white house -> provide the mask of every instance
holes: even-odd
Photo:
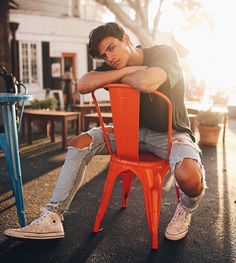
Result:
[[[91,59],[87,54],[88,35],[91,30],[102,23],[111,20],[115,20],[115,17],[107,9],[91,0],[63,0],[59,1],[55,0],[32,1],[26,0],[16,0],[20,8],[10,11],[10,22],[15,22],[20,24],[16,32],[16,39],[18,42],[18,54],[20,79],[24,82],[28,89],[30,94],[34,94],[34,98],[41,99],[45,98],[47,90],[62,90],[62,77],[66,65],[72,65],[74,78],[77,80],[84,74],[95,67],[96,62]],[[168,33],[163,34],[158,34],[159,38],[157,42],[162,43],[172,44],[172,36]],[[98,96],[103,100],[108,100],[108,95],[106,91],[100,90]],[[80,102],[91,101],[91,95],[84,95],[80,97]],[[138,44],[137,39],[132,35],[134,39],[134,44]]]

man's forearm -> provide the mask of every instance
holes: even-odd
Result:
[[[107,84],[117,82],[123,77],[127,74],[127,70],[124,68],[118,70],[102,71],[92,71],[84,75],[80,80],[78,84],[78,88],[80,93],[83,94],[89,93],[99,88],[103,87]]]
[[[128,74],[121,79],[121,82],[124,83],[128,84],[141,91],[142,92],[150,93],[154,91],[167,80],[167,75],[165,71],[160,68],[156,67],[153,67],[145,69],[141,69],[130,74]]]
[[[147,66],[130,66],[120,69],[116,70],[104,71],[92,71],[84,75],[80,80],[78,84],[78,88],[80,93],[83,94],[89,93],[108,84],[117,82],[127,75],[132,73],[138,70],[147,68],[145,67]]]

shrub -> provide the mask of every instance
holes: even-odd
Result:
[[[57,100],[53,98],[47,98],[49,99],[41,100],[37,100],[37,99],[32,101],[31,104],[32,109],[49,109],[51,110],[56,108],[57,106]]]

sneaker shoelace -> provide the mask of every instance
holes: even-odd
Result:
[[[34,220],[30,223],[30,227],[31,226],[39,225],[39,224],[49,213],[49,212],[45,207],[41,213],[40,213],[39,217]]]
[[[48,203],[45,208],[46,209],[52,212],[53,212],[57,213],[59,209],[59,203]]]
[[[50,202],[46,205],[46,209],[50,211],[58,214],[61,219],[61,221],[64,221],[64,217],[63,214],[68,212],[66,211],[68,210],[62,210],[59,205],[60,204],[59,202],[55,203],[50,203]]]
[[[169,224],[169,226],[173,226],[180,227],[184,224],[188,224],[188,220],[187,215],[188,217],[188,212],[182,207],[184,206],[179,205],[179,206],[174,216]]]
[[[42,220],[46,218],[46,216],[50,213],[48,212],[53,212],[57,213],[58,212],[59,204],[60,203],[51,204],[53,203],[49,203],[45,206],[47,207],[41,208],[41,212],[38,218],[37,218],[30,223],[30,227],[31,226],[39,225]]]

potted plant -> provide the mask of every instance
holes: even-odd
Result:
[[[55,110],[57,106],[57,100],[53,98],[46,98],[48,99],[40,100],[36,100],[38,99],[31,101],[31,108],[34,109],[40,109]]]
[[[210,110],[206,111],[200,111],[197,116],[198,128],[200,135],[200,144],[215,146],[217,145],[221,127],[220,126],[219,124],[221,120],[221,117],[219,113],[218,112],[214,112]]]

